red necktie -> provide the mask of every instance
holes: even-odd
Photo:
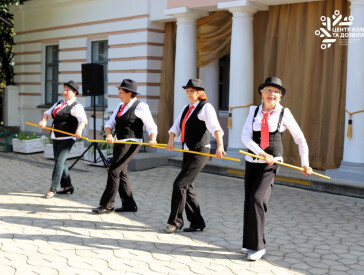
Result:
[[[120,110],[117,115],[119,117],[122,115],[123,111],[125,108],[127,104],[124,104]]]
[[[270,113],[266,113],[262,112],[263,113],[263,117],[261,127],[261,139],[260,146],[263,150],[269,146],[269,129],[268,120]]]
[[[194,105],[191,105],[189,109],[183,120],[182,124],[181,133],[181,142],[184,142],[185,132],[185,126],[187,119],[189,116],[191,112],[194,107]]]
[[[54,118],[55,117],[58,111],[64,107],[67,103],[68,102],[65,102],[59,106],[58,107],[54,109],[53,114]]]

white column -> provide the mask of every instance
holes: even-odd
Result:
[[[183,14],[173,15],[177,20],[176,46],[175,67],[174,96],[174,119],[176,119],[183,107],[185,105],[189,103],[185,91],[182,86],[186,85],[187,81],[192,78],[196,78],[197,72],[196,55],[197,57],[196,39],[196,23],[197,15],[190,13],[185,13]]]
[[[364,131],[364,113],[361,113],[353,115],[353,134],[351,139],[346,137],[349,116],[346,112],[345,122],[346,120],[345,129],[344,152],[341,166],[337,169],[331,170],[327,170],[326,174],[334,178],[339,178],[343,179],[360,181],[364,183],[364,141],[363,137]],[[347,65],[346,105],[346,107],[349,112],[353,112],[364,109],[364,94],[361,89],[363,85],[364,73],[364,68],[362,62],[364,59],[364,38],[349,38]],[[351,28],[364,28],[364,0],[351,0],[351,16],[353,16],[354,20]]]
[[[254,84],[254,62],[253,39],[253,15],[256,10],[249,7],[235,7],[228,10],[233,14],[230,59],[230,78],[229,101],[230,106],[235,106],[248,105],[253,103]],[[241,108],[232,110],[232,129],[229,130],[228,148],[227,150],[230,155],[235,155],[244,158],[237,151],[243,147],[241,139],[242,128],[249,111],[249,108]]]
[[[199,78],[203,81],[205,88],[206,94],[208,98],[208,102],[212,104],[216,111],[217,112],[218,112],[219,102],[219,60],[216,60],[200,68],[199,73]]]

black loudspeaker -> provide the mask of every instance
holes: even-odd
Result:
[[[83,96],[92,96],[103,95],[104,93],[104,78],[103,65],[94,63],[89,63],[85,64],[82,64],[82,88]]]

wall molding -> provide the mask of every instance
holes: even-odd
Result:
[[[76,48],[65,48],[59,49],[60,52],[64,52],[75,51],[85,51],[89,49],[86,47],[78,47]]]
[[[138,82],[137,85],[140,86],[160,86],[160,83],[148,82]],[[111,86],[119,86],[120,84],[120,82],[109,82],[108,85]]]
[[[83,72],[81,71],[59,71],[59,74],[80,74]]]
[[[108,23],[124,21],[126,21],[143,18],[149,17],[149,15],[147,14],[142,14],[144,15],[139,15],[127,17],[118,18],[110,19],[95,21],[91,21],[82,23],[74,24],[44,28],[31,30],[19,32],[16,32],[16,35],[20,35],[38,32],[57,30],[85,26],[101,24]]]
[[[17,86],[32,85],[39,85],[40,87],[41,83],[42,82],[16,82],[15,85]]]
[[[137,98],[144,99],[148,99],[159,100],[160,98],[160,96],[155,96],[143,95],[139,95],[138,93]],[[119,96],[117,95],[109,95],[108,98],[119,98]],[[139,86],[139,83],[138,84]]]
[[[43,52],[41,51],[26,51],[22,52],[15,52],[15,55],[25,55],[36,54],[40,54]]]
[[[132,69],[128,70],[109,70],[108,73],[161,73],[161,70],[145,69]]]
[[[17,72],[15,73],[13,74],[15,75],[41,75],[41,72]]]
[[[122,61],[139,60],[162,60],[162,57],[154,56],[137,56],[135,57],[131,57],[115,58],[111,58],[110,57],[109,62]]]
[[[15,62],[15,66],[18,65],[38,65],[42,63],[40,62]]]
[[[59,60],[59,63],[74,63],[83,62],[87,62],[87,59],[65,59],[63,60]]]
[[[121,48],[128,47],[141,46],[145,45],[150,46],[159,46],[163,47],[164,45],[164,43],[148,42],[139,42],[137,43],[131,43],[117,44],[109,45],[109,48]]]
[[[42,94],[40,93],[19,93],[19,96],[42,96]]]
[[[61,40],[73,39],[80,38],[95,38],[121,34],[131,33],[144,32],[149,32],[164,33],[164,30],[160,29],[144,28],[139,29],[125,30],[108,32],[96,33],[92,33],[80,35],[68,36],[53,38],[44,39],[36,40],[20,41],[16,41],[16,44],[19,45],[29,44],[36,43],[57,43]]]

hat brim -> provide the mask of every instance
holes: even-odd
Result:
[[[120,89],[121,88],[130,92],[132,92],[136,94],[140,94],[138,92],[132,91],[127,88],[128,87],[120,86],[114,86],[118,89]]]
[[[282,96],[283,97],[285,95],[286,91],[287,90],[283,87],[277,84],[271,83],[265,83],[261,84],[258,88],[259,95],[260,93],[261,95],[261,90],[262,90],[266,87],[270,86],[275,87],[281,90]]]
[[[183,89],[192,88],[197,90],[201,90],[205,91],[205,89],[201,87],[189,86],[182,86]]]

